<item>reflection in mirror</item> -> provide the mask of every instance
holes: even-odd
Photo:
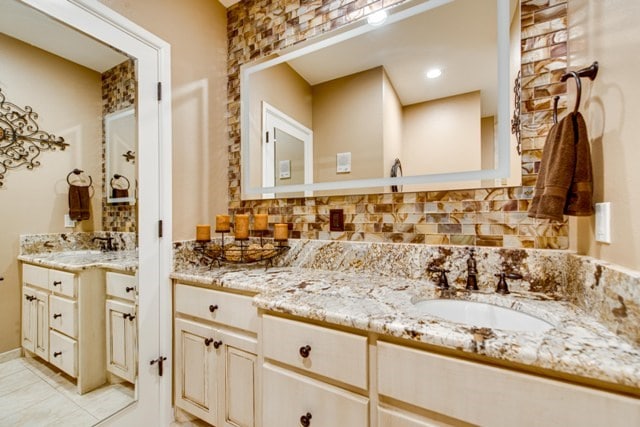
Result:
[[[511,79],[519,68],[519,8],[514,0],[410,1],[392,9],[385,24],[374,27],[359,21],[347,30],[315,40],[262,62],[242,67],[242,96],[243,198],[267,198],[282,195],[312,195],[377,193],[402,188],[403,192],[520,184],[517,154],[509,132]],[[313,133],[310,168],[312,184],[302,185],[274,180],[275,189],[265,180],[258,186],[260,175],[271,161],[260,148],[269,129],[259,109],[266,102]],[[401,160],[403,173],[392,179],[389,174],[397,158]]]
[[[2,204],[12,208],[0,226],[0,232],[6,244],[0,246],[0,270],[4,279],[0,294],[0,319],[5,327],[0,330],[0,392],[0,425],[95,425],[137,400],[137,293],[136,254],[137,202],[134,206],[137,177],[135,60],[14,0],[3,0],[0,18],[0,50],[4,62],[0,86],[15,97],[18,104],[33,106],[46,126],[70,144],[66,151],[40,155],[50,157],[38,171],[20,170],[8,182],[2,196]],[[66,175],[76,167],[94,178],[89,219],[66,225],[62,219],[69,211]],[[113,195],[108,177],[118,174],[132,183],[128,194],[116,193],[115,205],[106,203]],[[121,162],[108,162],[111,147],[120,156]],[[123,190],[128,186],[114,180],[113,187]],[[97,262],[110,267],[86,267]]]
[[[105,127],[106,176],[108,180],[107,195],[107,203],[123,203],[134,204],[136,189],[136,157],[137,147],[135,111],[133,107],[107,114],[104,119]]]

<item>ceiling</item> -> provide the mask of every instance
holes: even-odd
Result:
[[[101,74],[130,58],[95,40],[15,0],[0,0],[2,4],[2,10],[0,14],[0,32],[14,38],[86,67]]]
[[[496,0],[457,0],[397,22],[386,25],[359,36],[289,61],[289,65],[297,71],[309,84],[313,85],[383,65],[403,105],[407,105],[473,91],[481,90],[483,116],[494,115],[497,109],[497,57]],[[442,76],[435,79],[425,79],[425,72],[432,68],[442,68]]]

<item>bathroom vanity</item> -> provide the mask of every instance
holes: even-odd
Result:
[[[108,371],[121,379],[110,378],[116,382],[124,380],[134,383],[136,371],[136,340],[137,328],[135,323],[137,307],[136,294],[135,257],[129,252],[115,252],[107,253],[91,250],[81,250],[19,255],[19,259],[22,263],[22,346],[25,351],[42,359],[76,380],[78,394],[84,394],[108,382]]]
[[[634,425],[640,423],[640,351],[574,305],[550,294],[526,291],[522,283],[512,283],[511,295],[499,295],[485,286],[479,293],[453,292],[451,298],[509,307],[551,323],[552,328],[544,332],[501,330],[455,323],[422,313],[415,302],[442,296],[429,278],[385,277],[345,267],[351,251],[341,248],[339,261],[333,260],[343,271],[307,267],[319,263],[319,252],[336,242],[303,242],[314,248],[292,249],[284,263],[294,264],[275,268],[201,267],[178,268],[173,274],[175,304],[175,395],[177,407],[214,425],[263,426],[387,426],[398,427],[486,425],[498,426],[527,425]],[[249,360],[240,372],[220,367],[230,362],[229,347]],[[224,300],[242,298],[243,306],[232,310],[240,318],[230,321],[222,315],[225,307],[235,307]],[[230,421],[227,414],[240,407],[253,417]],[[358,247],[352,251],[365,260],[375,249]],[[246,341],[231,341],[223,335],[234,331]],[[557,262],[567,262],[566,253],[556,252]],[[246,375],[240,384],[225,376]],[[545,271],[529,272],[526,276],[533,281],[533,275],[546,275]],[[203,412],[202,407],[217,408],[218,413]],[[224,352],[221,342],[231,343]]]

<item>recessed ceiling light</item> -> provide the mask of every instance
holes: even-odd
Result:
[[[427,78],[432,79],[439,77],[442,73],[442,70],[437,68],[435,68],[427,71],[426,76]]]
[[[369,24],[374,26],[381,25],[386,20],[387,16],[387,12],[384,10],[380,10],[368,16],[367,21]]]

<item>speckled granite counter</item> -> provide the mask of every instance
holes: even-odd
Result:
[[[185,267],[171,274],[173,279],[209,286],[216,286],[254,293],[254,304],[259,308],[390,336],[485,356],[501,361],[514,363],[622,386],[640,395],[640,348],[615,334],[575,305],[554,296],[537,292],[517,291],[505,296],[486,291],[469,294],[460,291],[455,298],[486,302],[516,309],[543,319],[553,324],[554,328],[545,333],[513,332],[495,329],[472,327],[445,321],[419,312],[412,303],[418,299],[438,298],[437,290],[431,280],[389,277],[358,272],[324,270],[293,267],[256,268],[227,267],[219,268]]]
[[[118,251],[104,252],[91,250],[50,252],[30,254],[22,254],[18,256],[19,260],[25,262],[51,268],[61,269],[69,271],[76,272],[91,268],[101,268],[121,271],[126,272],[136,272],[138,265],[138,260],[137,251]]]

